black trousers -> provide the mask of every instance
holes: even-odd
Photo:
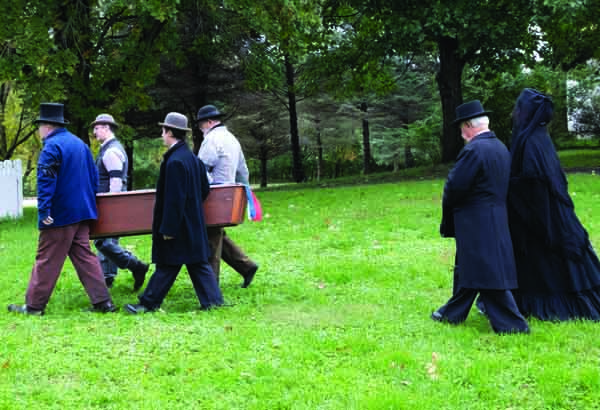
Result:
[[[209,308],[213,306],[219,306],[223,304],[223,297],[209,262],[200,262],[202,263],[186,264],[187,269],[198,299],[202,308]],[[147,308],[153,310],[158,309],[161,305],[167,294],[173,285],[181,269],[182,265],[172,265],[156,264],[156,269],[150,279],[146,288],[143,293],[139,298],[141,304]]]
[[[509,290],[482,289],[477,289],[457,288],[448,302],[437,310],[442,316],[445,321],[455,324],[461,323],[465,321],[478,294],[485,307],[487,316],[495,333],[508,333],[529,332],[528,322],[519,311],[513,296]]]

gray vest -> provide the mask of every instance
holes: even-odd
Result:
[[[110,178],[121,178],[123,182],[122,185],[122,191],[127,191],[127,185],[128,159],[124,149],[120,142],[115,137],[101,147],[96,158],[96,163],[99,174],[99,188],[98,192],[110,192]],[[115,148],[121,151],[125,160],[123,164],[122,170],[108,171],[104,165],[102,160],[106,152],[110,148]]]

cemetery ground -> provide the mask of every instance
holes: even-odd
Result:
[[[600,409],[600,323],[585,321],[554,323],[530,320],[531,335],[494,335],[485,317],[473,310],[465,323],[457,326],[432,322],[429,314],[447,300],[451,293],[454,241],[439,237],[440,205],[444,178],[435,176],[379,184],[297,188],[257,191],[266,216],[262,222],[248,222],[227,231],[261,266],[251,287],[240,289],[241,277],[228,268],[223,268],[221,282],[225,299],[234,306],[202,313],[184,268],[159,312],[136,317],[121,311],[105,315],[82,312],[90,304],[70,262],[66,263],[44,317],[25,317],[0,312],[0,409],[409,409]],[[23,220],[0,222],[0,257],[3,282],[0,292],[1,304],[22,303],[36,249],[35,208],[27,208]],[[600,176],[587,172],[568,175],[576,211],[596,248],[600,250]],[[118,305],[136,301],[130,273],[121,270],[111,294]],[[150,236],[123,237],[122,243],[146,261],[150,256]]]

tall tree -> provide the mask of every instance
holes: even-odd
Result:
[[[269,91],[284,105],[289,114],[290,139],[292,156],[292,174],[295,181],[301,183],[305,178],[299,137],[297,103],[303,93],[304,84],[297,81],[303,63],[312,46],[314,37],[321,31],[319,0],[267,0],[260,2],[248,0],[231,0],[223,2],[230,8],[245,16],[247,20],[261,36],[259,40],[251,44],[246,65],[247,85],[253,89]]]
[[[147,107],[152,103],[145,92],[146,87],[154,82],[159,70],[159,60],[167,40],[161,34],[169,19],[176,14],[177,0],[168,0],[164,2],[133,0],[66,0],[62,2],[51,2],[44,12],[51,16],[54,47],[58,50],[69,50],[77,61],[72,72],[58,77],[64,85],[67,98],[67,107],[72,130],[88,143],[88,124],[100,110],[114,112],[118,118],[127,110],[133,107]]]
[[[243,93],[238,95],[236,102],[237,108],[231,120],[226,122],[240,141],[246,158],[257,158],[259,162],[260,176],[260,186],[266,188],[269,180],[268,169],[268,162],[279,155],[289,152],[289,117],[282,113],[279,102],[274,100],[269,93]]]
[[[36,134],[32,122],[38,112],[39,101],[62,98],[64,87],[56,81],[55,76],[72,72],[75,62],[69,50],[53,50],[52,33],[49,33],[50,19],[48,15],[37,11],[44,6],[42,1],[17,0],[5,3],[2,8],[3,22],[0,29],[0,160],[10,159],[20,147]]]
[[[463,143],[458,130],[453,124],[456,107],[463,102],[462,85],[463,72],[468,63],[473,68],[495,66],[498,70],[504,65],[511,65],[530,59],[535,45],[535,37],[529,29],[533,11],[531,2],[527,0],[500,0],[496,1],[460,0],[453,2],[442,2],[435,0],[408,0],[400,2],[387,2],[379,0],[331,0],[327,3],[330,19],[340,27],[351,27],[355,34],[353,41],[368,44],[369,48],[357,49],[357,52],[370,54],[372,60],[379,59],[383,61],[396,55],[408,55],[413,52],[435,50],[439,59],[437,82],[442,106],[443,130],[441,141],[443,163],[454,160]]]
[[[318,43],[321,48],[320,53],[313,53],[308,60],[307,68],[303,76],[312,94],[328,94],[341,103],[349,103],[355,106],[361,118],[362,168],[363,174],[370,174],[374,162],[371,150],[371,125],[370,120],[371,112],[376,101],[389,94],[395,89],[396,85],[394,80],[393,65],[388,63],[387,59],[381,59],[377,52],[373,52],[372,48],[378,48],[377,44],[369,44],[366,36],[358,36],[356,31],[352,27],[346,26],[330,26]],[[328,16],[323,16],[325,22],[331,21]]]

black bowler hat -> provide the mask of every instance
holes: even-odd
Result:
[[[37,124],[39,122],[56,124],[63,125],[68,124],[68,121],[64,121],[64,105],[59,103],[40,103],[40,116],[33,122]]]
[[[485,111],[480,101],[478,100],[474,100],[460,105],[456,108],[456,118],[453,123],[456,124],[474,118],[484,116],[492,112],[490,111]]]
[[[214,105],[205,105],[199,109],[198,114],[197,112],[196,122],[200,122],[200,121],[208,119],[221,117],[225,115],[225,114],[220,112]]]

